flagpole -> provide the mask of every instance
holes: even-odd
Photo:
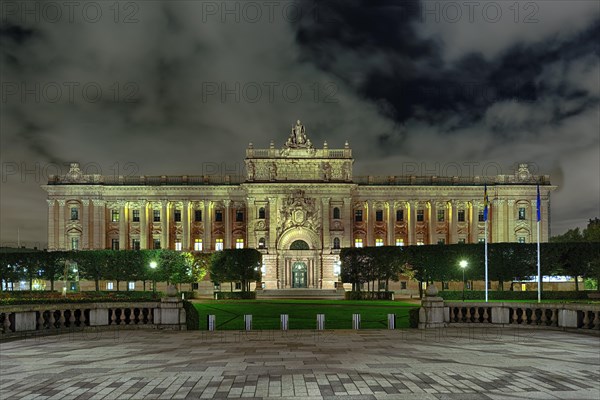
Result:
[[[486,218],[485,225],[485,229],[484,233],[485,237],[484,239],[485,255],[485,302],[488,302],[488,247],[487,243],[488,229],[488,222]]]

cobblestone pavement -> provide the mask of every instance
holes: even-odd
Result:
[[[49,337],[29,338],[0,344],[0,399],[214,399],[218,398],[388,399],[600,399],[600,340],[598,336],[543,330],[490,328],[452,329],[425,331],[408,330],[318,331],[201,332],[125,331],[80,332]]]

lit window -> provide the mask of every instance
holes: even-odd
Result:
[[[160,239],[154,239],[153,242],[153,248],[156,249],[161,249],[161,244]]]
[[[111,210],[111,221],[114,222],[119,222],[120,217],[119,212],[118,210]]]
[[[378,222],[382,222],[383,220],[383,211],[381,210],[376,210],[376,221]]]
[[[518,211],[518,219],[521,220],[525,220],[526,218],[526,209],[524,207],[520,207]]]
[[[333,243],[333,248],[335,249],[339,249],[340,247],[340,239],[337,237],[335,237]]]
[[[135,250],[140,250],[140,240],[138,239],[132,239],[132,249]]]
[[[437,242],[440,245],[444,245],[445,243],[445,239],[443,238],[439,238]]]
[[[128,281],[128,290],[135,290],[135,283],[134,281],[130,281],[129,283]]]
[[[112,290],[114,289],[114,285],[113,282],[107,282],[106,286],[107,290]]]
[[[384,245],[384,240],[381,238],[376,238],[375,242],[375,246],[378,247],[380,247]]]
[[[400,282],[401,286],[401,290],[406,290],[407,288],[407,283],[406,281],[402,281]]]
[[[119,240],[117,239],[112,239],[111,244],[111,249],[114,250],[119,250]]]
[[[181,251],[182,249],[182,242],[180,241],[176,241],[175,244],[175,250],[177,251]]]
[[[396,246],[404,246],[404,239],[402,238],[396,238]]]
[[[259,209],[258,218],[261,219],[265,219],[265,209],[266,208],[262,207],[260,208]]]
[[[396,221],[399,222],[403,222],[404,220],[404,210],[401,209],[396,211]]]
[[[70,211],[71,211],[71,220],[78,220],[78,208],[76,207],[72,207]]]
[[[153,222],[160,222],[161,218],[160,217],[160,210],[153,210]]]
[[[459,238],[458,241],[459,244],[464,244],[466,243],[466,239],[464,238]]]
[[[77,238],[71,238],[71,249],[74,250],[78,250],[79,248],[79,239]]]
[[[524,237],[518,237],[518,243],[526,243],[526,238]]]
[[[202,251],[203,249],[203,244],[202,239],[196,238],[194,244],[194,251]]]
[[[355,241],[355,247],[358,248],[362,248],[363,246],[363,239],[361,238],[356,238]]]
[[[457,218],[458,222],[465,222],[465,210],[458,210]]]
[[[132,213],[132,222],[139,222],[140,220],[140,210],[133,210]]]
[[[224,246],[223,239],[216,239],[215,244],[215,250],[219,251],[224,249]]]
[[[417,221],[420,222],[424,221],[424,210],[417,210]]]
[[[333,210],[333,219],[340,219],[340,209],[337,207],[336,206]]]
[[[479,222],[483,222],[484,220],[484,212],[483,210],[479,210],[478,215],[478,220]]]
[[[420,246],[420,245],[424,245],[424,243],[423,239],[418,239],[417,241],[417,245]]]
[[[202,220],[202,210],[195,210],[195,222],[201,222]]]
[[[258,248],[263,249],[267,246],[266,245],[265,238],[260,238],[258,242]]]
[[[478,239],[478,243],[483,243],[485,242],[485,238],[483,237],[479,237]]]
[[[355,210],[355,222],[362,222],[363,220],[363,211],[361,210]]]
[[[237,210],[236,213],[236,222],[243,222],[244,220],[244,212],[241,210]]]
[[[222,222],[223,220],[223,214],[222,210],[216,210],[215,213],[215,221],[218,222]]]
[[[444,222],[445,220],[445,210],[437,210],[437,221],[440,222]]]
[[[174,222],[181,222],[181,210],[176,209],[174,212]]]
[[[243,249],[244,247],[244,239],[242,238],[237,238],[236,241],[236,249]]]

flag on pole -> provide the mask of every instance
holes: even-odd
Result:
[[[483,213],[484,221],[488,221],[488,209],[489,201],[487,191],[487,184],[485,184],[484,187],[484,209]]]
[[[540,189],[538,184],[537,187],[537,222],[540,222],[541,220],[541,204]]]

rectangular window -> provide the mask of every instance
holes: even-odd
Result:
[[[236,241],[236,249],[243,249],[244,247],[244,239],[242,238],[237,238]]]
[[[176,241],[175,244],[175,250],[177,251],[181,251],[182,249],[182,242],[180,241]]]
[[[403,222],[404,220],[404,210],[397,210],[396,213],[396,221],[399,222]]]
[[[449,288],[449,282],[445,281],[444,283],[443,281],[443,288],[444,290],[448,290]]]
[[[111,244],[111,249],[114,250],[119,250],[119,240],[117,239],[112,239]]]
[[[71,213],[71,220],[78,220],[78,209],[77,207],[73,207],[70,209]]]
[[[401,290],[406,290],[407,288],[407,283],[406,281],[402,281],[401,280],[400,285]]]
[[[383,210],[376,210],[376,221],[379,222],[383,221]]]
[[[198,290],[199,286],[200,285],[196,282],[194,283],[192,283],[191,286],[192,290]]]
[[[479,210],[478,215],[478,220],[479,222],[483,222],[484,220],[484,212],[483,210]]]
[[[375,243],[376,247],[379,247],[384,246],[384,240],[381,238],[376,238]]]
[[[161,249],[161,244],[160,239],[154,239],[153,242],[153,248],[156,249]]]
[[[203,249],[203,244],[202,239],[195,239],[194,246],[194,251],[202,251]]]
[[[132,239],[132,249],[135,250],[140,250],[140,240],[138,239]]]
[[[112,282],[107,282],[106,287],[107,290],[113,290],[114,288],[114,283]]]
[[[223,239],[216,239],[215,244],[215,250],[220,251],[224,249],[224,246]]]
[[[132,222],[139,222],[140,220],[140,210],[133,210],[132,213]]]
[[[181,222],[181,210],[176,209],[174,212],[174,222]]]
[[[361,238],[356,238],[355,241],[355,247],[358,248],[362,248],[363,246],[363,239]]]
[[[396,246],[404,246],[404,239],[402,238],[396,238]]]
[[[417,221],[420,222],[424,221],[424,210],[417,210]]]
[[[459,244],[464,244],[466,243],[466,239],[464,238],[459,238],[458,241]]]
[[[118,210],[111,210],[111,221],[114,222],[119,222],[120,215]]]
[[[160,222],[161,218],[160,217],[160,210],[153,210],[153,222]]]
[[[202,210],[195,210],[194,215],[195,213],[195,222],[201,222],[202,220]]]
[[[437,242],[437,244],[442,245],[446,244],[445,243],[445,239],[443,238],[439,238]]]
[[[128,281],[128,290],[135,290],[135,283],[134,281],[130,281],[129,283]]]
[[[478,239],[478,243],[483,243],[485,242],[485,238],[483,237],[479,237]]]
[[[74,250],[78,250],[79,248],[79,239],[77,238],[71,238],[71,249]]]
[[[244,212],[241,210],[237,210],[236,213],[236,222],[243,222],[244,220]]]
[[[524,237],[518,237],[518,243],[524,244],[525,242],[526,244],[526,238]]]
[[[422,239],[418,239],[417,241],[417,245],[419,246],[424,245],[424,240]]]
[[[215,221],[218,222],[222,222],[223,220],[223,214],[222,210],[216,210],[215,213]]]
[[[355,222],[362,222],[363,220],[363,210],[355,210]]]
[[[437,221],[440,222],[444,222],[445,220],[445,210],[437,210]]]
[[[521,220],[525,220],[526,218],[526,209],[524,207],[520,207],[518,211],[518,219]]]
[[[235,285],[235,290],[241,290],[242,288],[241,282],[236,282]]]
[[[465,222],[465,210],[458,210],[457,218],[458,222]]]

